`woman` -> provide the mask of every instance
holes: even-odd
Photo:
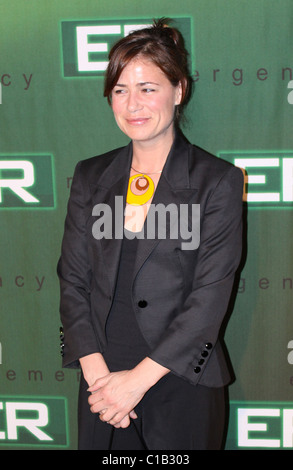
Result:
[[[240,258],[243,178],[240,170],[186,142],[178,130],[178,117],[190,93],[187,57],[179,32],[159,19],[152,27],[134,32],[117,43],[110,53],[104,92],[110,103],[118,126],[132,140],[128,146],[81,162],[76,167],[69,201],[61,256],[58,266],[61,288],[61,315],[64,331],[63,363],[65,367],[81,367],[83,373],[79,398],[79,448],[111,450],[133,449],[180,450],[221,448],[225,422],[225,388],[230,378],[219,336]],[[151,214],[152,209],[161,207],[177,213],[177,228],[160,213],[159,222]],[[200,241],[185,241],[200,229]],[[200,220],[193,211],[200,206]]]

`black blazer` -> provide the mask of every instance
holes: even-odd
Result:
[[[133,279],[133,305],[139,326],[151,349],[151,358],[193,384],[199,383],[207,386],[218,387],[228,383],[230,375],[218,335],[226,313],[236,271],[240,261],[242,238],[242,204],[243,176],[240,169],[186,142],[182,136],[177,134],[163,170],[152,203],[174,204],[179,208],[181,204],[200,204],[200,243],[198,249],[182,250],[182,239],[160,238],[139,240]],[[112,208],[115,218],[115,196],[123,196],[125,201],[132,156],[132,143],[128,146],[79,162],[74,173],[68,207],[61,255],[58,266],[61,289],[61,316],[64,332],[63,367],[78,367],[80,357],[96,352],[103,352],[106,346],[105,325],[114,294],[121,246],[121,238],[103,238],[99,240],[93,236],[93,226],[98,217],[92,214],[96,204],[107,204]]]

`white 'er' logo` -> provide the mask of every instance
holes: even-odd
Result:
[[[16,195],[20,197],[23,201],[31,203],[39,203],[40,201],[29,193],[25,188],[32,186],[34,183],[34,168],[32,162],[21,160],[16,161],[0,161],[0,170],[23,170],[23,178],[4,179],[0,179],[0,204],[2,201],[2,192],[3,188],[10,188]]]

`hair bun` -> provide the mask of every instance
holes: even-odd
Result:
[[[164,35],[166,35],[173,41],[176,46],[180,46],[182,41],[179,33],[176,29],[169,25],[170,22],[171,24],[173,20],[169,18],[162,17],[162,18],[153,20],[153,24],[152,28],[157,31]]]

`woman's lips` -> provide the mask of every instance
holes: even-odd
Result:
[[[145,124],[147,121],[148,123],[149,118],[132,118],[130,119],[126,119],[127,123],[131,125],[137,126]]]

